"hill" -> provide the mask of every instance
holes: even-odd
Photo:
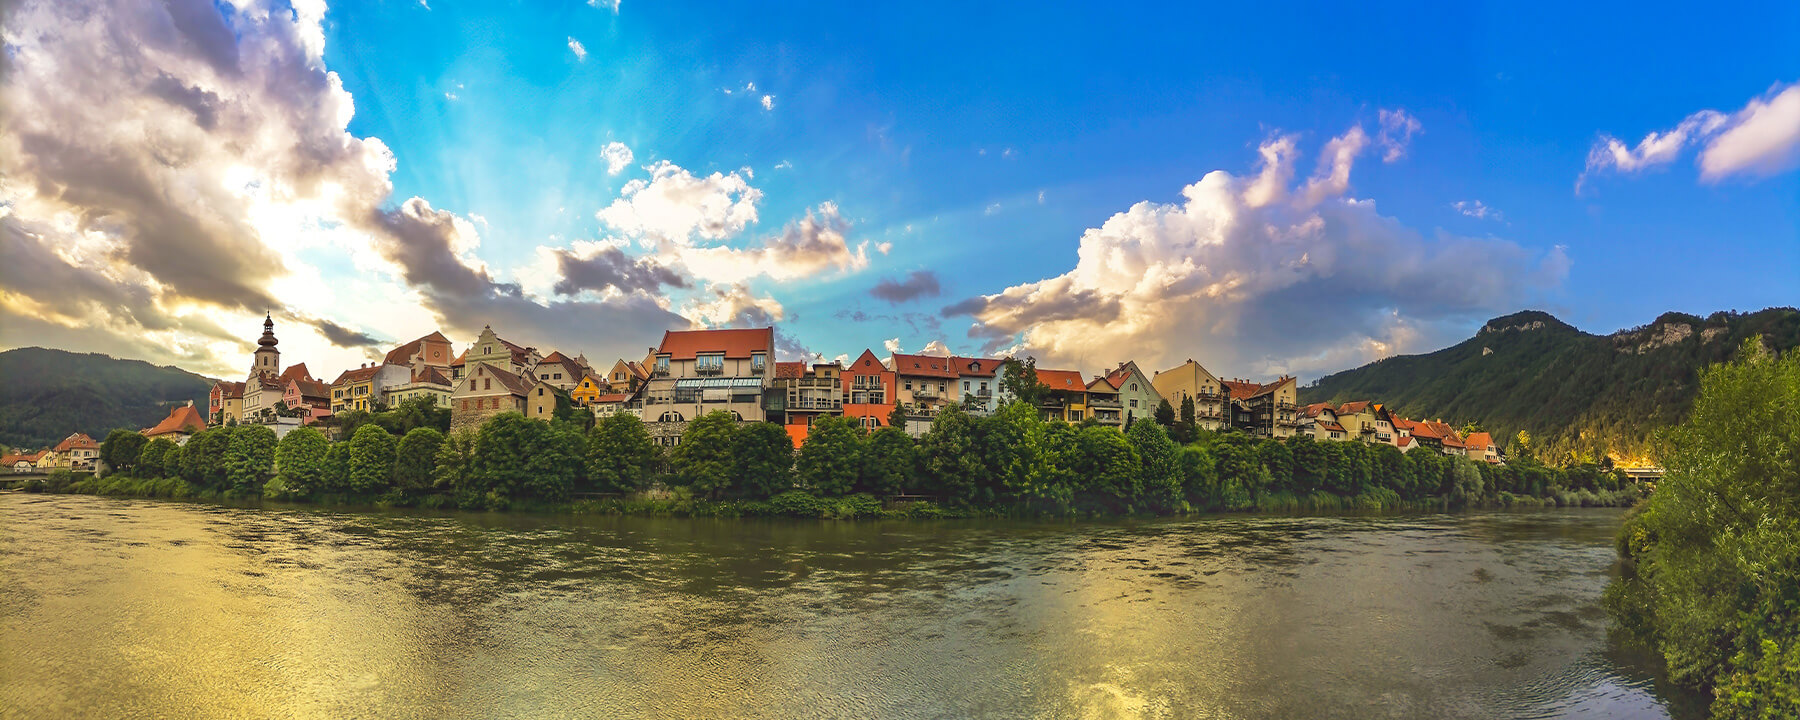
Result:
[[[158,367],[142,361],[117,359],[101,354],[86,354],[32,347],[0,352],[0,441],[1,445],[36,448],[56,443],[71,433],[80,430],[99,440],[112,428],[146,428],[166,417],[170,405],[192,400],[204,411],[213,380],[173,367]]]
[[[1783,352],[1800,345],[1800,312],[1792,308],[1772,308],[1752,313],[1718,312],[1705,318],[1668,312],[1647,325],[1604,336],[1585,333],[1542,311],[1527,311],[1492,319],[1470,340],[1429,354],[1393,357],[1324,377],[1300,390],[1301,403],[1371,399],[1413,419],[1441,418],[1455,425],[1476,421],[1504,445],[1511,445],[1519,429],[1529,432],[1538,457],[1554,461],[1577,457],[1647,458],[1651,432],[1683,419],[1694,400],[1700,369],[1729,359],[1745,338],[1762,334],[1766,346]]]

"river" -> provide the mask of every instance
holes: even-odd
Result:
[[[1659,683],[1649,662],[1610,643],[1598,595],[1616,568],[1611,543],[1621,511],[1586,510],[1332,517],[1231,516],[1129,523],[935,522],[797,522],[328,511],[311,508],[245,508],[168,501],[0,493],[0,717],[605,718],[1419,718],[1696,717],[1704,707]]]

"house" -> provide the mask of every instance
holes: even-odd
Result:
[[[539,378],[526,397],[524,414],[529,418],[546,421],[554,420],[559,398],[564,402],[572,404],[566,391],[554,384]]]
[[[1115,426],[1123,426],[1124,418],[1119,389],[1113,385],[1107,376],[1101,375],[1093,378],[1086,386],[1087,407],[1092,418],[1103,424]]]
[[[61,454],[50,448],[39,452],[37,456],[36,465],[36,469],[41,472],[50,470],[59,467],[67,467],[66,458]]]
[[[1465,445],[1454,429],[1447,424],[1440,421],[1421,421],[1411,425],[1411,437],[1424,446],[1432,448],[1446,455],[1465,455]]]
[[[238,422],[266,424],[278,422],[277,404],[284,402],[288,381],[297,379],[316,382],[303,362],[281,370],[280,353],[271,315],[266,315],[262,335],[257,342],[258,348],[254,351],[252,367],[238,395],[241,401],[237,415]],[[215,386],[221,405],[228,403],[224,396],[230,391]]]
[[[643,396],[642,416],[650,427],[652,436],[668,446],[676,443],[686,422],[712,411],[725,411],[741,422],[758,422],[766,419],[765,392],[773,382],[773,328],[667,331],[652,355],[653,363]]]
[[[46,451],[37,451],[30,453],[24,453],[10,454],[0,457],[0,467],[15,474],[23,474],[36,472],[38,460]]]
[[[451,364],[451,381],[458,382],[479,363],[489,363],[516,376],[531,374],[544,357],[534,348],[518,345],[497,336],[490,326],[486,326],[473,344]]]
[[[1288,437],[1293,435],[1301,424],[1297,404],[1297,380],[1291,376],[1283,376],[1274,381],[1261,384],[1241,379],[1220,381],[1229,396],[1232,425],[1252,434],[1267,437]]]
[[[617,360],[613,366],[602,380],[606,385],[609,393],[626,393],[636,391],[649,377],[649,372],[646,367],[646,363],[633,361],[628,361],[621,358]],[[654,356],[654,348],[650,353]]]
[[[841,372],[841,393],[844,399],[843,416],[859,421],[865,428],[888,427],[898,401],[897,390],[898,385],[897,374],[882,363],[868,348]],[[910,421],[902,430],[913,431]]]
[[[1042,420],[1061,420],[1072,423],[1080,423],[1088,413],[1086,385],[1078,371],[1045,369],[1039,368],[1036,372],[1039,382],[1050,389],[1038,406]]]
[[[1470,459],[1493,464],[1502,464],[1498,449],[1494,443],[1490,433],[1484,432],[1474,432],[1463,438],[1465,454]]]
[[[499,364],[484,362],[473,363],[466,366],[463,378],[455,385],[450,401],[452,431],[475,430],[493,416],[507,412],[525,413],[527,398],[538,385],[538,381],[527,373],[519,374],[511,371],[512,364],[503,361]]]
[[[589,406],[597,419],[605,418],[621,412],[637,414],[641,411],[641,401],[636,392],[625,392],[623,393],[609,393],[595,398]]]
[[[345,371],[330,384],[329,410],[335,414],[351,411],[373,412],[388,404],[386,395],[389,390],[411,382],[412,370],[407,365],[374,364],[364,364],[358,368]]]
[[[288,380],[284,390],[283,401],[291,416],[300,418],[303,425],[310,425],[332,415],[330,394],[334,391],[331,385],[321,382],[297,378]]]
[[[890,355],[889,366],[894,373],[899,387],[896,393],[896,401],[905,411],[909,419],[909,427],[918,422],[928,425],[937,412],[951,403],[960,401],[960,373],[952,366],[952,358],[945,356],[896,354]]]
[[[578,386],[585,377],[592,375],[593,371],[583,354],[572,359],[558,351],[554,351],[549,355],[544,357],[532,372],[539,380],[547,382],[561,390],[571,391]]]
[[[1227,397],[1224,382],[1194,360],[1190,359],[1177,367],[1155,373],[1152,379],[1153,389],[1179,413],[1184,400],[1192,399],[1195,409],[1195,419],[1202,428],[1214,431],[1231,424],[1231,399]]]
[[[426,367],[414,370],[408,382],[388,389],[386,393],[386,402],[391,407],[396,407],[409,401],[423,398],[440,407],[449,407],[454,386],[448,376],[448,368]]]
[[[206,429],[208,425],[197,409],[190,402],[171,408],[169,415],[153,427],[144,430],[140,433],[152,441],[159,438],[167,438],[179,445],[183,444],[194,434]]]
[[[1150,378],[1144,375],[1134,361],[1126,361],[1104,376],[1107,382],[1118,391],[1124,421],[1127,425],[1134,420],[1152,418],[1163,399]]]
[[[85,434],[76,431],[53,448],[55,456],[54,465],[61,468],[67,468],[78,471],[93,471],[97,463],[100,444]]]
[[[207,416],[215,425],[239,424],[242,420],[242,402],[246,384],[242,382],[222,381],[215,382],[209,393]]]
[[[956,399],[963,403],[964,410],[979,415],[990,413],[996,409],[1000,386],[1000,373],[1005,361],[1000,359],[953,357],[950,362],[957,372],[960,384]]]
[[[382,364],[408,367],[414,377],[428,368],[437,370],[448,377],[454,357],[452,343],[440,332],[434,331],[428,335],[399,346],[388,352],[382,360]]]
[[[1392,423],[1392,417],[1381,404],[1368,401],[1353,401],[1340,404],[1335,411],[1337,418],[1352,438],[1375,444],[1395,445],[1398,435]]]
[[[838,363],[817,363],[808,368],[802,362],[776,363],[774,384],[770,396],[771,419],[780,419],[791,437],[803,442],[807,429],[817,418],[825,416],[840,416],[844,414],[844,392],[843,369]],[[867,428],[874,418],[860,418]]]
[[[1302,434],[1310,434],[1316,440],[1341,440],[1349,439],[1336,415],[1335,407],[1329,403],[1313,403],[1299,409],[1300,424],[1297,431]],[[1337,434],[1331,434],[1334,428]]]

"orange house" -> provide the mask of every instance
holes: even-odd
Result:
[[[889,426],[889,418],[896,407],[896,373],[883,365],[870,350],[866,350],[841,374],[845,401],[842,408],[844,417],[860,422],[867,430]]]

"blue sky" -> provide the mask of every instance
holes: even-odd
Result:
[[[559,299],[544,252],[614,245],[685,275],[685,282],[648,291],[687,322],[726,325],[776,317],[792,345],[829,358],[868,347],[1030,353],[1091,372],[1132,356],[1163,362],[1198,356],[1226,375],[1322,374],[1394,352],[1424,352],[1467,336],[1487,317],[1536,306],[1594,333],[1640,324],[1669,309],[1698,313],[1794,304],[1800,296],[1800,182],[1787,93],[1800,79],[1800,5],[1770,2],[1704,12],[1670,4],[1421,4],[1372,10],[1338,3],[1012,6],[973,9],[966,3],[800,5],[526,2],[338,2],[323,11],[321,71],[337,75],[355,108],[342,134],[383,143],[392,156],[390,211],[414,196],[464,221],[480,245],[461,256],[548,306]],[[683,246],[755,248],[812,213],[840,219],[845,251],[804,272],[721,279],[644,236],[597,217],[663,161],[702,180],[715,172],[753,189],[756,221]],[[1182,284],[1180,265],[1209,290],[1185,294],[1124,286],[1076,267],[1084,233],[1143,203],[1177,209],[1185,188],[1218,170],[1247,183],[1262,169],[1259,149],[1291,141],[1291,193],[1322,171],[1327,145],[1357,129],[1347,183],[1272,217],[1231,200],[1187,208],[1202,224],[1229,217],[1280,227],[1265,236],[1201,235],[1112,268]],[[467,334],[479,311],[450,312],[381,239],[285,243],[252,221],[295,276],[339,294],[329,303],[278,297],[296,320],[328,322],[372,340],[399,341],[431,324]],[[589,317],[593,334],[515,339],[604,355],[650,344],[661,331]],[[1706,109],[1728,118],[1656,158],[1629,155],[1649,133],[1665,133]],[[1702,174],[1701,156],[1747,121],[1756,102],[1770,105],[1724,173]],[[1121,217],[1093,246],[1096,256],[1175,226]],[[925,271],[939,290],[896,303],[870,295],[876,283]],[[197,330],[185,362],[236,367],[235,345]],[[346,362],[373,350],[320,333],[298,347]],[[1112,315],[1192,314],[1195,321],[1106,327]],[[259,2],[223,14],[242,46],[264,29],[241,24]],[[1593,159],[1608,137],[1626,146],[1625,164]],[[1296,247],[1277,246],[1316,217],[1325,229]],[[1370,258],[1359,271],[1319,264],[1322,254]],[[1430,260],[1406,273],[1383,274],[1389,256]],[[616,141],[633,159],[613,175],[603,154]],[[59,332],[72,346],[105,347],[104,339]],[[742,290],[709,317],[694,305]],[[344,289],[385,273],[391,288]],[[418,305],[372,317],[375,302]],[[23,12],[8,29],[11,44],[32,18]],[[307,216],[327,230],[358,220]],[[554,331],[522,321],[513,335]]]

